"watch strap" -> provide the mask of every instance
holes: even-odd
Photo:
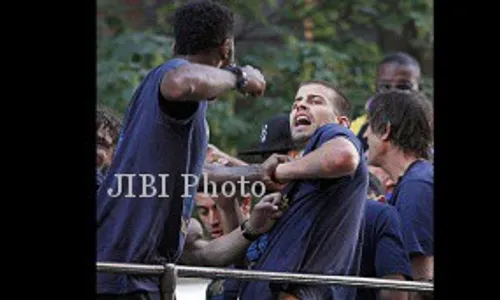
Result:
[[[255,241],[260,235],[260,234],[253,232],[249,229],[248,223],[248,219],[241,224],[240,228],[242,232],[243,237],[249,241]]]
[[[245,94],[243,90],[247,84],[248,83],[248,79],[246,74],[241,68],[241,67],[234,65],[230,65],[224,68],[224,69],[231,72],[235,75],[237,76],[236,87],[236,88],[240,93]]]

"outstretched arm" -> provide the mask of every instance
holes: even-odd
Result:
[[[246,250],[250,243],[247,239],[244,238],[240,228],[237,228],[230,233],[210,241],[205,240],[200,237],[191,243],[186,242],[183,253],[181,258],[181,262],[189,265],[212,266],[223,267],[231,264],[243,258]]]
[[[360,156],[354,145],[347,139],[343,137],[337,137],[322,144],[319,148],[296,160],[286,163],[278,165],[276,169],[275,176],[276,180],[284,183],[292,180],[299,179],[328,178],[336,178],[353,174],[358,166],[360,160]]]
[[[207,154],[207,162],[211,163],[215,163],[230,166],[246,166],[249,164],[245,162],[222,151],[215,146],[211,144],[208,145]]]
[[[246,181],[255,182],[263,179],[264,174],[264,170],[262,166],[257,164],[254,164],[246,166],[235,166],[233,167],[216,164],[204,164],[203,171],[202,180],[199,181],[201,186],[205,180],[203,180],[206,175],[208,181],[218,183],[222,183],[228,181],[232,181],[234,182],[240,180],[242,176]]]
[[[177,102],[191,101],[192,102],[201,101],[205,99],[212,99],[217,97],[236,87],[237,83],[237,76],[233,73],[229,71],[211,66],[193,63],[185,64],[177,68],[166,73],[163,77],[161,82],[160,91],[164,99],[168,101]],[[250,66],[245,66],[240,69],[247,75],[247,83],[243,88],[243,92],[255,95],[261,95],[265,92],[266,85],[264,77],[260,71]]]
[[[251,242],[245,238],[240,226],[228,234],[210,241],[202,240],[201,227],[196,228],[190,224],[190,230],[188,227],[188,235],[182,256],[180,261],[186,264],[209,266],[226,266],[241,260],[244,256],[247,248]],[[274,224],[276,219],[281,217],[282,213],[279,209],[279,205],[281,200],[281,195],[278,193],[274,194],[270,194],[262,198],[260,202],[256,205],[248,221],[248,226],[253,233],[262,234],[268,231]]]
[[[199,101],[216,97],[228,91],[236,86],[236,76],[231,72],[214,67],[195,63],[185,64],[177,68],[166,73],[163,77],[161,82],[160,91],[162,95],[166,100],[179,102],[184,101]]]
[[[208,182],[216,184],[221,184],[228,181],[234,182],[238,182],[241,184],[249,184],[260,180],[266,187],[268,191],[276,191],[281,190],[272,179],[272,175],[279,164],[290,160],[288,156],[274,154],[261,164],[255,164],[244,166],[236,166],[230,167],[217,164],[205,164],[198,188],[200,190],[205,188],[205,183]]]

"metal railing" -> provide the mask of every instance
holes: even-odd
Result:
[[[408,291],[418,291],[433,292],[434,288],[432,283],[406,281],[400,280],[389,280],[385,279],[347,276],[333,276],[310,274],[289,273],[247,270],[187,266],[171,264],[161,265],[148,265],[119,263],[101,262],[97,262],[97,271],[100,272],[151,275],[156,275],[160,276],[160,288],[162,300],[174,300],[175,296],[176,282],[178,277],[191,277],[217,279],[222,278],[230,278],[244,280],[257,280],[275,282],[290,282],[306,284],[337,285],[356,287],[379,288]]]

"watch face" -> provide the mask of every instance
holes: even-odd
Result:
[[[242,87],[245,87],[246,86],[248,82],[248,78],[246,73],[244,72],[242,72]]]
[[[237,83],[237,89],[241,91],[239,92],[243,92],[241,90],[245,87],[247,86],[248,82],[247,76],[245,72],[242,72],[240,76],[238,76]]]

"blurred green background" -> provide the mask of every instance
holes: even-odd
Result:
[[[211,129],[211,143],[232,154],[257,144],[262,121],[277,113],[289,110],[299,83],[304,80],[319,79],[330,81],[340,87],[353,102],[353,119],[362,113],[364,103],[374,91],[375,66],[385,54],[395,51],[404,51],[415,57],[421,64],[424,78],[424,89],[431,99],[433,95],[433,0],[323,0],[247,0],[243,1],[216,1],[232,8],[236,15],[235,33],[236,59],[239,65],[251,64],[260,68],[266,77],[267,87],[265,98],[241,98],[236,92],[231,92],[210,105],[207,118]],[[98,102],[112,108],[118,115],[123,116],[134,90],[148,71],[171,58],[172,30],[168,20],[175,9],[188,1],[97,0],[97,26]]]

